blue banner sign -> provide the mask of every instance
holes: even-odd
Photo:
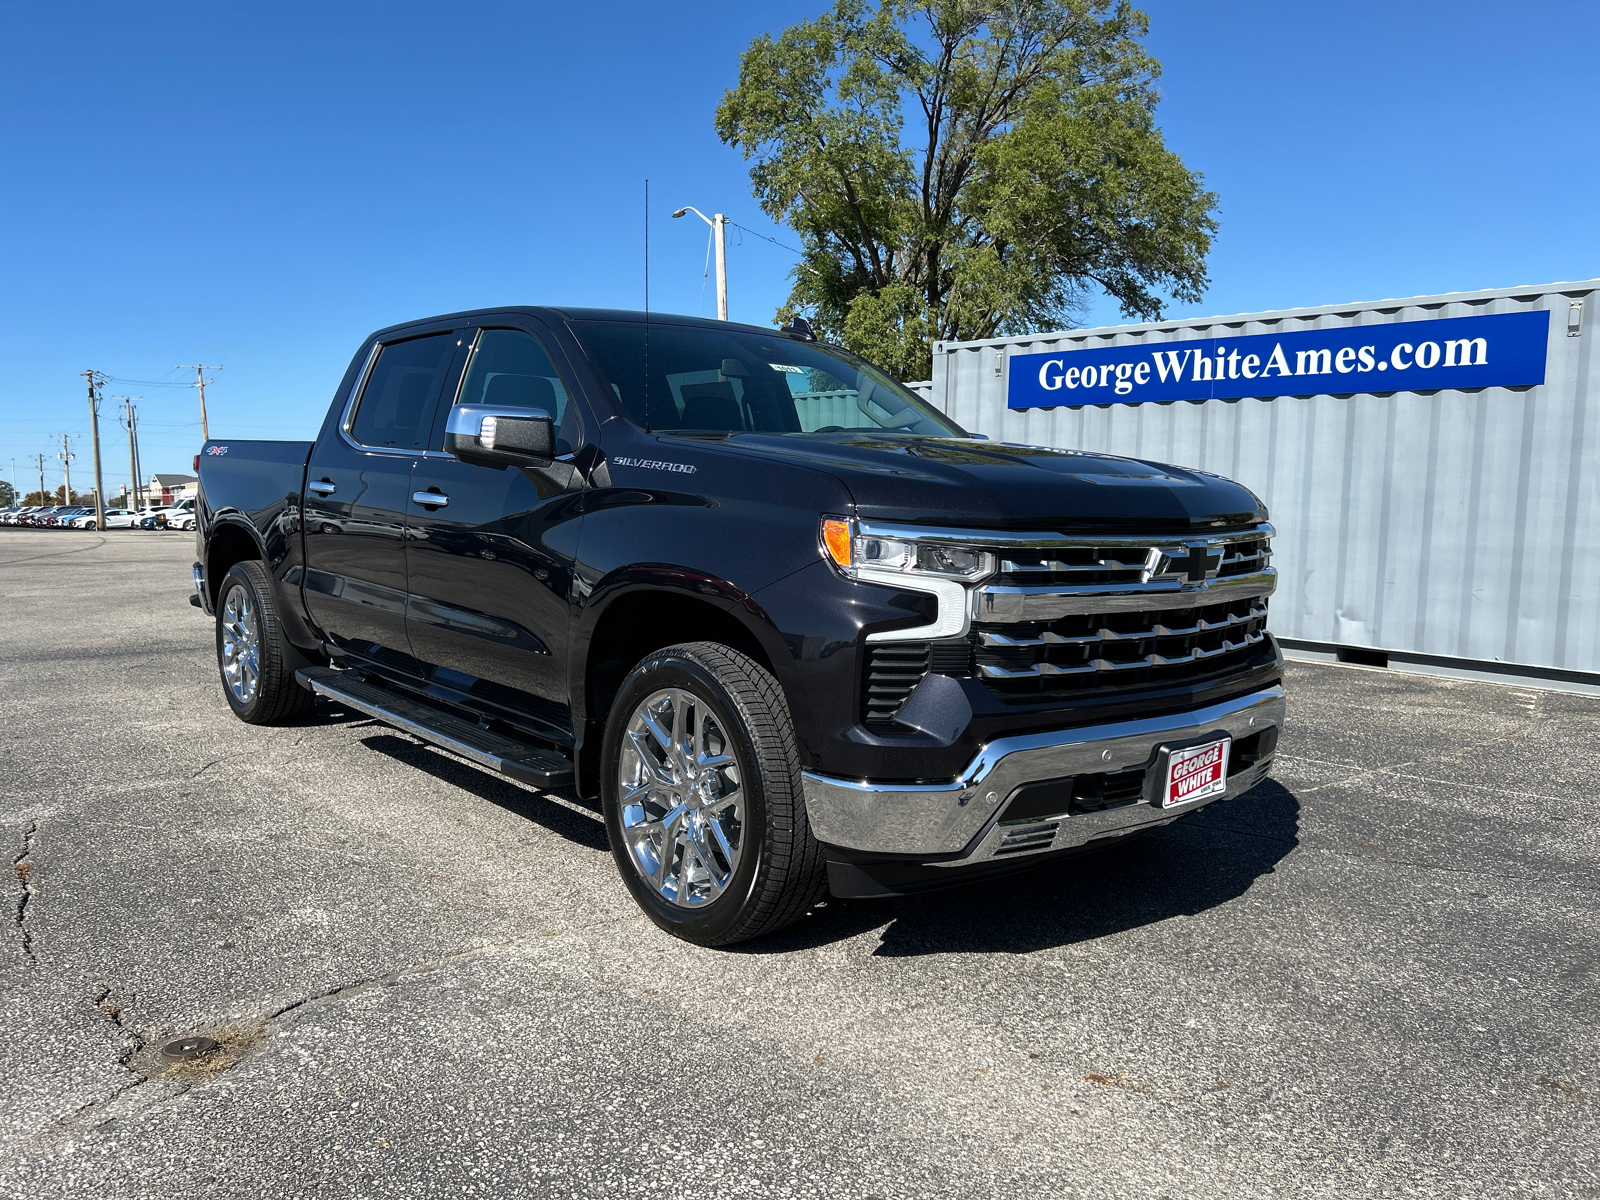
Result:
[[[1013,355],[1009,361],[1007,399],[1009,409],[1097,404],[1538,385],[1544,383],[1549,312],[1538,311],[1239,336],[1204,336],[1191,339]]]

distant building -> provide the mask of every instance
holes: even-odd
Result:
[[[148,503],[153,506],[167,506],[197,496],[198,480],[196,476],[177,474],[156,474],[151,477],[147,493]]]

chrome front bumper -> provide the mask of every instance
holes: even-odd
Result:
[[[1286,694],[1279,685],[1233,700],[1186,713],[999,739],[985,746],[956,781],[930,783],[887,783],[851,780],[805,772],[804,781],[808,817],[813,834],[824,844],[858,851],[945,859],[939,865],[958,867],[996,858],[1071,848],[1095,839],[1168,823],[1209,803],[1239,795],[1266,777],[1271,756],[1230,777],[1226,793],[1165,810],[1143,801],[1100,812],[1057,816],[1008,825],[1005,814],[1014,794],[1024,784],[1085,774],[1125,771],[1152,763],[1156,747],[1224,731],[1238,740],[1283,724]]]

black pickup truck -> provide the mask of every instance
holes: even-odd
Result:
[[[780,329],[601,309],[510,308],[431,318],[374,333],[355,354],[315,442],[207,441],[201,453],[194,602],[213,615],[225,698],[245,722],[293,721],[321,695],[518,780],[599,799],[618,868],[641,908],[667,932],[710,946],[757,936],[792,922],[821,897],[898,895],[1029,866],[1114,842],[1244,791],[1265,777],[1283,721],[1282,655],[1265,627],[1274,578],[1265,508],[1246,488],[1200,471],[1068,450],[993,443],[968,433],[869,363],[816,339],[802,320]]]

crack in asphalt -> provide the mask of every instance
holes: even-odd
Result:
[[[38,961],[33,946],[32,935],[26,924],[28,906],[38,890],[30,880],[34,865],[31,859],[39,822],[33,821],[24,835],[23,849],[13,860],[13,867],[20,889],[14,913],[14,924],[20,934],[23,953],[29,961]]]
[[[266,1014],[264,1020],[268,1022],[276,1021],[288,1014],[319,1002],[340,1000],[370,988],[392,986],[398,982],[437,970],[452,964],[515,947],[527,939],[513,939],[509,941],[464,948],[433,959],[405,966],[365,978],[352,981],[301,997]]]
[[[1346,787],[1376,775],[1394,775],[1401,778],[1403,769],[1425,764],[1441,762],[1448,757],[1487,747],[1502,742],[1515,742],[1539,725],[1538,712],[1540,704],[1536,704],[1527,721],[1519,728],[1438,754],[1429,755],[1398,763],[1381,764],[1335,780],[1291,789],[1296,796],[1309,795],[1329,788]],[[1352,766],[1356,764],[1331,763],[1326,760],[1286,753],[1281,755],[1286,764],[1292,765],[1296,759],[1327,765]]]

